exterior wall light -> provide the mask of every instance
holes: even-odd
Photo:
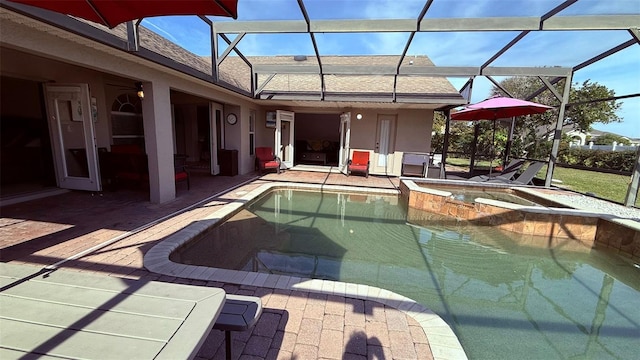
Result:
[[[144,94],[143,87],[141,82],[136,82],[135,84],[137,95],[142,101],[144,98]]]
[[[363,117],[363,115],[361,113],[357,113],[356,118],[357,120],[361,120]]]

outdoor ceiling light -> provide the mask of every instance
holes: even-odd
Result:
[[[361,120],[363,117],[361,113],[357,113],[356,118],[357,120]]]
[[[141,82],[136,82],[135,84],[137,95],[142,101],[144,98],[144,94],[143,87]]]

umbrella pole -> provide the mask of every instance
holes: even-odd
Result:
[[[474,171],[475,163],[475,158],[477,150],[477,145],[479,133],[479,126],[478,122],[474,122],[474,140],[472,144],[472,145],[469,170],[469,177],[472,177],[475,170]]]
[[[489,173],[489,177],[491,177],[493,164],[492,166],[495,150],[495,137],[496,125],[496,121],[494,117],[493,122],[492,142],[492,144],[490,158],[490,164]]]
[[[512,117],[510,127],[509,134],[505,148],[505,151],[503,164],[503,168],[507,166],[509,159],[512,146],[513,138],[515,123],[515,117]]]

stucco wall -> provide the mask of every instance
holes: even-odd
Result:
[[[88,83],[91,96],[96,98],[98,107],[98,120],[95,124],[98,147],[105,147],[109,145],[110,139],[110,130],[107,107],[105,100],[104,81],[100,72],[32,55],[6,48],[2,48],[2,60],[0,64],[0,72],[4,75],[27,79],[43,83],[69,84],[76,83]],[[24,112],[29,114],[40,111],[39,102],[33,110],[33,99],[19,105]]]
[[[391,143],[388,173],[396,176],[400,176],[403,152],[416,152],[427,153],[431,151],[431,132],[433,121],[433,110],[406,110],[390,111],[360,110],[356,109],[352,111],[351,134],[351,150],[366,150],[371,151],[371,174],[385,175],[381,170],[376,171],[373,163],[376,157],[375,150],[376,149],[378,120],[381,115],[388,115],[395,118],[395,128],[390,132],[396,136]],[[357,112],[363,115],[361,120],[356,119]]]
[[[239,150],[239,170],[240,174],[253,171],[254,158],[251,154],[248,134],[250,109],[256,109],[255,146],[273,146],[273,129],[265,127],[265,111],[276,109],[262,107],[237,94],[163,66],[149,63],[132,54],[114,49],[101,44],[89,42],[82,38],[45,25],[25,26],[7,20],[3,24],[3,44],[26,52],[17,52],[3,46],[1,68],[2,74],[10,74],[43,82],[54,81],[58,83],[88,83],[91,90],[91,95],[96,98],[98,107],[98,119],[96,123],[97,145],[104,148],[110,144],[110,132],[109,109],[119,86],[132,87],[137,80],[147,84],[153,89],[155,84],[161,86],[153,90],[168,93],[160,87],[169,87],[172,92],[180,92],[225,105],[225,115],[233,110],[240,120],[236,125],[225,124],[225,148]],[[397,121],[395,129],[394,146],[391,150],[392,175],[399,175],[402,155],[406,151],[428,152],[430,148],[430,135],[433,115],[431,110],[408,110],[344,109],[334,108],[329,110],[319,107],[317,113],[338,113],[344,111],[352,111],[351,149],[375,150],[378,113],[396,116]],[[158,140],[158,147],[172,142],[171,136],[159,134],[164,137]],[[160,110],[170,112],[164,105],[161,109],[150,109],[150,114]],[[153,148],[148,149],[150,158],[158,154]],[[356,113],[363,113],[363,120],[355,120]],[[162,113],[163,122],[171,116]],[[115,79],[116,90],[110,88]],[[277,107],[284,110],[298,110],[284,107]],[[308,107],[303,112],[314,113]],[[165,170],[159,168],[160,173],[165,174]]]

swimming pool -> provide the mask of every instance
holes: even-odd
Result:
[[[470,358],[542,358],[547,359],[577,357],[600,358],[634,358],[637,352],[637,340],[640,336],[640,271],[626,260],[603,251],[589,249],[579,243],[568,240],[553,248],[547,248],[488,226],[471,228],[445,217],[430,217],[429,221],[418,224],[406,224],[406,205],[396,196],[279,190],[261,198],[220,226],[214,227],[201,240],[189,242],[171,256],[173,261],[222,268],[288,274],[366,284],[388,289],[416,300],[435,311],[452,326]]]

